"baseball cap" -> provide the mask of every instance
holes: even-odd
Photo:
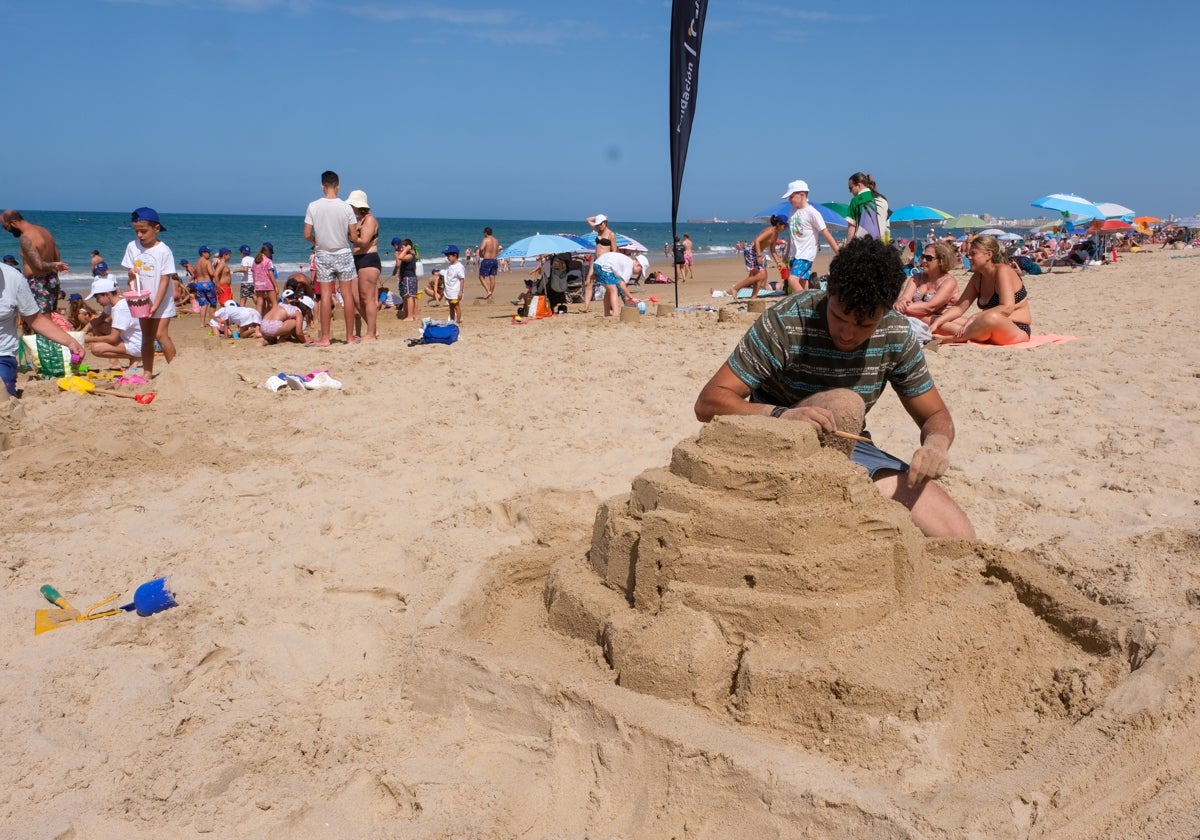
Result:
[[[117,283],[111,278],[96,278],[93,281],[89,295],[84,299],[90,300],[98,294],[115,292],[117,289]]]
[[[598,214],[593,218],[592,225],[599,225],[608,221],[608,217],[604,214]]]
[[[16,263],[16,256],[9,254],[7,254],[2,258],[4,262],[9,262]]]
[[[199,247],[198,252],[200,254],[211,253],[211,249],[207,245],[203,245]]]
[[[274,249],[271,242],[262,242],[262,246],[273,253]]]
[[[233,300],[227,300],[224,305],[225,308],[237,308],[238,304]]]
[[[452,245],[447,245],[443,251],[443,255],[448,255],[452,254],[456,255],[460,252],[456,245],[450,244]]]
[[[154,209],[147,207],[141,207],[134,210],[131,215],[131,222],[143,221],[155,223],[159,225],[161,230],[165,232],[166,228],[162,225],[158,214]]]
[[[95,268],[95,272],[98,273],[103,272],[108,270],[107,262],[101,261],[96,264]]]
[[[649,260],[643,255],[637,255],[636,260],[640,265],[644,276],[648,274],[650,265],[649,264]]]
[[[185,266],[190,265],[190,263],[186,258],[180,260],[180,265],[184,265]]]
[[[346,201],[349,205],[356,208],[369,209],[370,205],[367,195],[364,190],[354,190],[349,195]]]
[[[240,253],[244,255],[248,255],[252,252],[249,246],[245,244],[242,244],[239,249]]]
[[[280,298],[282,300],[286,300],[294,296],[294,291],[291,289],[286,289],[281,293]]]
[[[232,253],[230,249],[224,247],[219,249],[218,256],[230,255]]]
[[[299,302],[304,305],[311,310],[314,310],[316,307],[316,303],[311,297],[307,296],[302,296],[299,298]]]
[[[82,300],[82,295],[77,293],[73,293],[69,295],[68,301],[73,301]]]
[[[809,187],[806,181],[802,180],[793,180],[788,184],[786,192],[780,197],[785,199],[790,198],[791,195],[797,192],[809,192]]]
[[[393,237],[390,244],[394,247],[399,245],[402,243],[402,239],[399,237]]]

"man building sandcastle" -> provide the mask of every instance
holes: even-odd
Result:
[[[891,309],[906,279],[898,254],[887,244],[871,238],[858,238],[846,243],[831,264],[827,291],[802,292],[786,297],[757,320],[726,361],[703,388],[694,407],[697,418],[706,423],[715,416],[756,414],[808,423],[820,432],[865,434],[864,417],[890,382],[905,409],[921,430],[921,444],[907,464],[867,442],[856,442],[850,459],[866,469],[879,492],[903,504],[910,509],[913,521],[927,536],[973,538],[974,531],[964,512],[935,481],[948,469],[948,451],[955,434],[953,421],[933,382],[921,351],[905,317]]]

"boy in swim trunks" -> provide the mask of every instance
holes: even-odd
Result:
[[[198,249],[198,258],[193,268],[196,290],[196,298],[201,308],[201,324],[208,324],[214,315],[218,304],[215,286],[213,279],[213,269],[210,249],[206,244]]]

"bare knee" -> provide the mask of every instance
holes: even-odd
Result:
[[[861,396],[850,389],[833,389],[815,394],[802,400],[798,405],[808,405],[826,408],[833,413],[839,430],[850,432],[856,434],[862,430],[866,411],[865,404]]]

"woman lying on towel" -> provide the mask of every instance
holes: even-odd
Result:
[[[1026,342],[1031,335],[1031,314],[1027,292],[1021,279],[1005,261],[998,241],[994,236],[978,235],[969,242],[968,253],[974,271],[966,287],[954,303],[932,322],[931,329],[935,337],[943,343],[973,342],[1008,345]],[[978,302],[980,312],[969,318],[963,317],[974,302]]]
[[[957,280],[949,274],[957,262],[957,249],[946,241],[925,246],[921,256],[921,269],[910,276],[893,308],[908,317],[914,332],[920,341],[930,341],[930,326],[935,319],[944,312],[958,294]]]

